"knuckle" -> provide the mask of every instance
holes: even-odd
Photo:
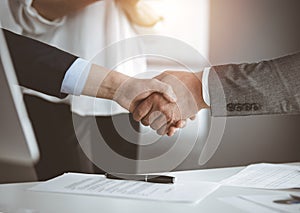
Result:
[[[158,130],[159,128],[158,124],[156,123],[152,123],[151,125],[150,123],[150,127],[154,130]]]
[[[140,122],[145,126],[149,126],[149,122],[148,119],[144,119]]]
[[[160,130],[158,130],[156,131],[158,135],[163,135],[163,132]]]
[[[167,72],[167,71],[160,73],[157,77],[156,75],[156,79],[162,79],[168,75]]]
[[[165,110],[165,105],[161,103],[160,102],[157,106],[158,111],[163,113]],[[164,114],[165,114],[165,113],[164,112]]]
[[[167,124],[165,121],[165,120],[160,119],[158,120],[157,120],[154,122],[150,124],[150,127],[155,130],[157,130],[161,128],[163,126]]]
[[[159,101],[160,98],[160,94],[157,93],[153,93],[151,96],[151,97],[150,97],[151,99],[149,99],[149,101]],[[148,100],[148,99],[147,100]]]
[[[167,126],[168,125],[165,125],[163,126],[157,130],[157,134],[162,135],[166,134]]]
[[[133,116],[134,120],[139,121],[141,120],[142,116],[142,110],[139,108],[135,110],[133,114]]]
[[[159,116],[160,112],[158,111],[151,111],[149,114],[149,119],[153,121]]]
[[[173,119],[173,115],[171,111],[169,111],[165,110],[163,114],[164,118],[164,119],[166,122],[170,122],[173,121],[174,117]]]
[[[161,83],[160,82],[160,81],[156,79],[152,78],[154,79],[150,79],[149,81],[150,85],[154,86]]]

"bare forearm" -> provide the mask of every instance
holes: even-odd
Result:
[[[110,100],[114,99],[116,92],[123,82],[124,83],[127,79],[128,81],[129,77],[121,73],[115,71],[111,71],[103,67],[96,65],[92,65],[86,84],[83,91],[83,94],[89,96],[107,99],[111,99]]]
[[[64,16],[77,11],[99,0],[34,0],[32,5],[41,15],[47,19],[52,20],[63,17]]]
[[[158,80],[154,79],[139,79],[127,76],[123,74],[116,71],[112,71],[103,67],[95,65],[92,65],[84,88],[82,94],[84,95],[101,98],[113,100],[120,104],[123,107],[131,112],[134,110],[140,101],[145,99],[153,93],[159,93],[163,95],[166,99],[172,102],[176,101],[176,96],[170,86]]]

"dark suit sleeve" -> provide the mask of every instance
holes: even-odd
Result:
[[[300,53],[295,54],[267,61],[263,61],[258,63],[246,64],[233,64],[217,66],[212,67],[209,77],[209,90],[211,102],[212,116],[240,116],[247,115],[270,114],[300,114]]]
[[[18,79],[20,85],[28,88],[32,89],[54,96],[61,98],[66,96],[60,92],[62,82],[64,78],[65,74],[68,69],[77,58],[77,57],[58,49],[38,41],[22,36],[13,33],[6,30],[3,30],[12,59]]]

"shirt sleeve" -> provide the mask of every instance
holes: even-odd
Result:
[[[17,24],[19,24],[25,33],[33,35],[40,35],[49,32],[49,30],[60,26],[64,24],[65,20],[65,17],[51,21],[41,16],[38,12],[32,5],[33,0],[10,0],[9,3],[10,8],[12,15],[14,18]]]
[[[209,106],[210,106],[210,99],[208,85],[208,79],[209,73],[211,68],[209,67],[207,68],[205,68],[203,72],[202,79],[202,89],[203,99],[205,103]]]
[[[78,96],[82,94],[83,89],[86,83],[87,79],[91,66],[91,64],[86,60],[79,58],[77,58],[67,71],[63,80],[61,88],[61,92],[63,93],[70,94]]]

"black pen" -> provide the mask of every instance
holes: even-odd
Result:
[[[275,203],[284,204],[300,204],[300,196],[296,195],[294,195],[290,194],[290,197],[292,198],[281,200],[276,200],[272,201]]]
[[[173,184],[175,181],[175,177],[163,175],[139,175],[121,174],[113,174],[105,173],[106,178],[110,179],[123,180],[131,180],[149,182],[154,183],[169,184]]]

